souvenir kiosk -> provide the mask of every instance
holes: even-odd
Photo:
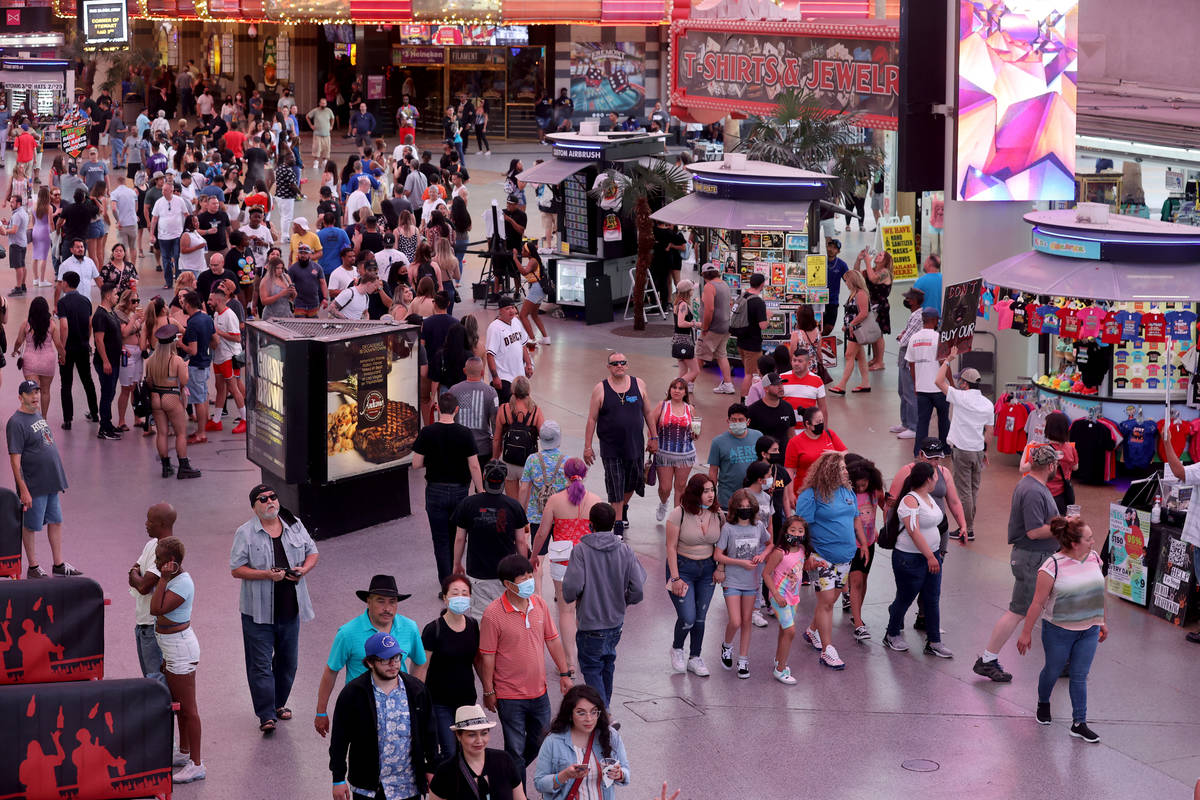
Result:
[[[546,265],[554,279],[556,290],[552,301],[568,310],[575,308],[582,310],[589,324],[611,321],[613,304],[627,298],[632,288],[630,273],[637,260],[637,234],[634,219],[620,216],[621,197],[617,195],[598,198],[593,193],[609,169],[620,170],[623,163],[663,156],[665,148],[666,133],[620,132],[599,132],[597,122],[590,120],[582,123],[579,132],[549,134],[546,138],[552,143],[552,158],[528,167],[516,177],[523,182],[552,185],[559,201],[558,226],[561,244],[554,254],[546,257]]]
[[[247,458],[262,469],[263,481],[276,488],[282,505],[298,515],[316,538],[327,538],[410,514],[407,470],[420,423],[416,326],[380,321],[354,321],[279,319],[247,323]]]
[[[723,279],[729,284],[735,298],[750,275],[757,272],[768,278],[762,294],[770,317],[763,335],[764,352],[788,341],[795,323],[795,312],[803,304],[811,305],[818,320],[829,298],[825,254],[811,254],[807,222],[810,207],[829,196],[829,184],[833,176],[745,158],[744,154],[725,154],[722,160],[693,163],[687,166],[692,178],[692,192],[651,214],[653,219],[694,229],[700,263],[715,263],[721,266]],[[728,355],[737,359],[736,345],[731,336]]]

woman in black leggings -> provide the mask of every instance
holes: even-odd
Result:
[[[479,152],[490,154],[490,146],[486,134],[486,130],[488,119],[488,115],[486,105],[481,101],[475,108],[474,127]]]

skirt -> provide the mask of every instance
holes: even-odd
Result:
[[[190,627],[180,632],[168,634],[156,632],[156,638],[164,659],[164,663],[166,672],[177,675],[187,675],[195,672],[198,665],[200,650],[197,638],[193,629]]]
[[[122,355],[119,376],[120,385],[124,387],[134,386],[142,379],[143,371],[143,364],[142,351],[137,345],[125,344],[122,349]]]
[[[686,453],[678,453],[666,452],[660,449],[654,456],[654,462],[656,467],[668,467],[691,466],[696,463],[696,452],[694,449],[690,452]]]

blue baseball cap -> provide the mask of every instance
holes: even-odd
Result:
[[[394,637],[388,633],[375,633],[365,642],[365,653],[367,657],[374,657],[385,660],[401,655],[403,651]]]

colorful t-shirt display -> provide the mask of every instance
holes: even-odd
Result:
[[[1163,314],[1157,312],[1148,314],[1142,316],[1143,337],[1148,342],[1165,342],[1167,337],[1166,334],[1166,320]]]
[[[1105,317],[1101,327],[1100,337],[1102,342],[1108,344],[1117,344],[1121,342],[1121,325],[1117,318],[1117,314],[1113,312],[1108,312]]]
[[[1175,311],[1166,313],[1165,317],[1168,327],[1168,332],[1171,339],[1175,341],[1187,341],[1193,339],[1192,326],[1197,320],[1196,314],[1191,311]]]
[[[1104,322],[1107,318],[1107,312],[1093,305],[1075,312],[1080,323],[1079,338],[1089,338],[1099,336],[1101,332],[1101,328]]]
[[[1121,339],[1125,341],[1136,342],[1141,342],[1140,332],[1141,328],[1142,315],[1137,312],[1121,311],[1116,314],[1116,318],[1121,327]]]
[[[1052,305],[1044,305],[1037,307],[1037,312],[1042,316],[1042,323],[1041,332],[1047,334],[1059,334],[1059,319],[1058,314],[1060,309]]]

